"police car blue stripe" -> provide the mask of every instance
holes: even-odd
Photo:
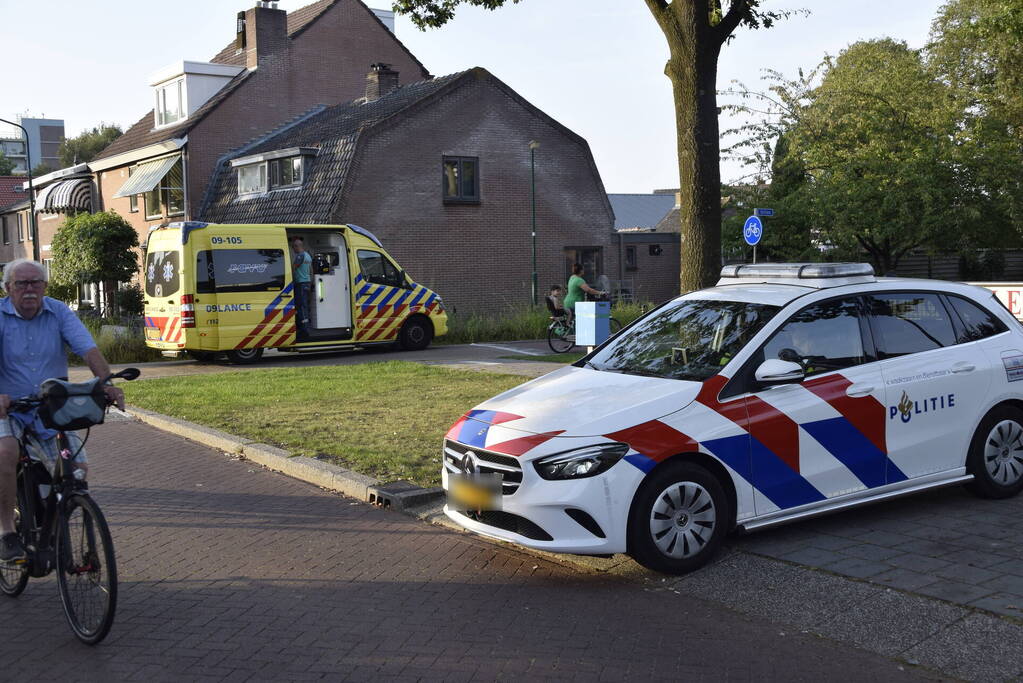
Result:
[[[754,438],[743,435],[701,442],[702,446],[720,459],[779,508],[785,509],[823,500],[826,497],[759,441]]]
[[[467,419],[462,425],[456,439],[458,442],[471,447],[484,448],[486,444],[486,438],[491,424],[472,419]]]
[[[799,425],[869,488],[880,486],[886,483],[886,463],[890,462],[882,452],[844,417],[838,417]]]
[[[634,453],[625,456],[624,460],[633,465],[645,473],[649,473],[657,464],[654,460],[640,453]]]

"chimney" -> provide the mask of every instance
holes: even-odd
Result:
[[[251,70],[263,63],[268,58],[286,53],[290,43],[287,32],[287,12],[277,8],[277,3],[259,0],[254,8],[245,11],[243,19],[239,18],[238,27],[238,40],[236,44],[244,48],[246,56],[246,67]]]
[[[371,64],[371,69],[366,78],[365,102],[370,102],[374,101],[398,88],[399,84],[399,72],[392,70],[389,64],[381,63]]]

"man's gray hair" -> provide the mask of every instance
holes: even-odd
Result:
[[[15,271],[20,267],[26,265],[34,266],[39,272],[41,277],[44,281],[48,281],[48,278],[45,267],[37,261],[27,258],[19,258],[8,263],[4,266],[3,275],[3,287],[5,291],[11,292],[11,282],[14,278]]]

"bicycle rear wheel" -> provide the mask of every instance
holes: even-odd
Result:
[[[569,326],[558,322],[554,322],[548,328],[547,338],[549,346],[554,353],[564,353],[570,351],[575,344],[574,334]]]
[[[6,564],[0,563],[0,592],[10,597],[16,597],[23,592],[29,579],[28,562],[19,564]],[[22,525],[21,511],[25,509],[24,500],[24,495],[19,477],[19,485],[17,489],[17,505],[14,510],[15,520],[15,528],[24,540]]]
[[[114,618],[117,594],[117,577],[113,544],[107,524],[99,507],[87,494],[74,494],[67,502],[57,545],[57,563],[60,594],[68,622],[77,637],[88,645],[99,643],[108,633]]]

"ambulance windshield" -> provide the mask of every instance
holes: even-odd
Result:
[[[679,301],[677,305],[666,307],[639,322],[588,360],[587,367],[598,370],[693,381],[702,381],[718,373],[781,308],[774,306],[743,302],[699,299]]]

